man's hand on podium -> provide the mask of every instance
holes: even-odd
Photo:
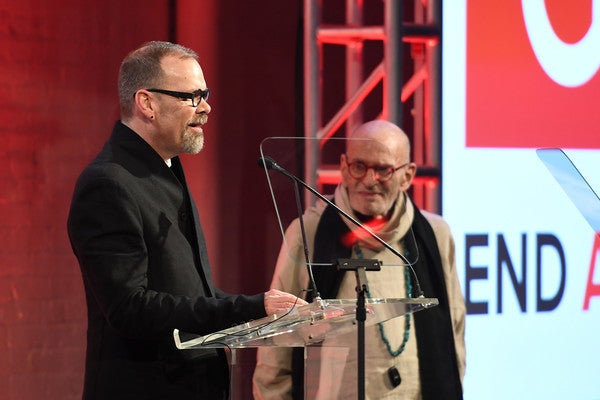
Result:
[[[283,314],[287,312],[294,307],[302,306],[308,304],[306,301],[292,294],[275,289],[270,289],[264,296],[264,304],[267,315],[278,314]]]

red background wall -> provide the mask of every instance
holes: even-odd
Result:
[[[206,129],[206,147],[198,156],[184,157],[188,179],[201,214],[217,284],[226,291],[252,293],[267,289],[279,244],[263,172],[256,165],[260,140],[273,135],[303,135],[295,130],[295,58],[300,1],[166,0],[84,2],[73,0],[7,0],[0,4],[0,213],[0,399],[78,399],[81,395],[86,328],[84,295],[78,266],[69,246],[65,226],[74,180],[107,138],[118,115],[116,80],[120,61],[131,50],[147,40],[175,40],[198,51],[211,93],[212,112]],[[237,381],[244,398],[249,398],[249,381],[254,358],[251,352],[242,356],[243,371]]]

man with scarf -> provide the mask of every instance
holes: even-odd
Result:
[[[420,296],[415,287],[420,287],[425,296],[439,299],[438,306],[367,327],[365,331],[365,394],[368,399],[415,399],[430,400],[462,398],[462,381],[465,371],[465,306],[457,275],[454,254],[454,242],[448,225],[440,216],[418,209],[406,193],[415,177],[417,166],[410,159],[410,142],[405,133],[393,123],[375,119],[360,126],[348,138],[345,154],[340,157],[342,182],[336,189],[332,200],[341,209],[370,228],[382,239],[403,255],[402,260],[337,212],[331,205],[320,203],[306,211],[303,218],[309,250],[313,262],[327,262],[339,258],[375,259],[381,261],[381,271],[367,271],[368,285],[367,298],[405,298]],[[303,356],[296,349],[278,348],[259,348],[253,380],[253,391],[256,399],[287,399],[303,397]],[[319,399],[344,399],[357,397],[356,373],[357,369],[356,335],[344,335],[335,339],[337,347],[327,347],[327,340],[322,344],[318,372],[311,371],[319,383],[309,382],[310,396]],[[303,260],[304,252],[300,223],[297,218],[286,230],[285,245],[281,247],[271,287],[295,294],[309,287],[308,271],[296,260]],[[356,299],[356,279],[354,273],[319,267],[314,272],[316,284],[322,298]],[[415,285],[415,277],[406,264],[411,264],[419,284]]]

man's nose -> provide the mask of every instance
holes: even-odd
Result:
[[[364,182],[373,183],[377,183],[378,181],[379,176],[378,175],[374,168],[370,167],[372,168],[368,168],[366,173],[363,179]]]
[[[202,99],[196,108],[196,113],[206,113],[206,114],[210,113],[211,109],[212,109],[210,105],[207,100],[203,99]]]

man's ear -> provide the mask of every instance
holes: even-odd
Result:
[[[340,159],[340,167],[341,181],[345,187],[349,183],[346,181],[348,173],[347,172],[347,167],[348,169],[347,162],[347,158],[345,154],[341,154]]]
[[[155,109],[153,99],[151,93],[143,89],[139,89],[135,94],[134,99],[135,108],[148,119],[153,119],[155,114]]]
[[[411,185],[416,175],[417,170],[417,166],[416,163],[412,162],[407,165],[407,166],[404,171],[403,176],[403,181],[401,185],[401,190],[403,191],[408,190],[408,189]]]

